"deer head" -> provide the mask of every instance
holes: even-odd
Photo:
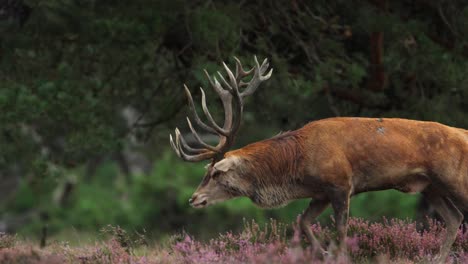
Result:
[[[207,171],[202,181],[189,202],[193,207],[200,208],[211,204],[248,194],[249,183],[242,176],[242,160],[238,157],[224,155],[233,144],[241,123],[243,114],[243,99],[255,92],[260,83],[270,78],[272,69],[267,72],[269,64],[266,58],[261,65],[254,56],[255,66],[246,72],[238,58],[234,57],[236,64],[235,75],[223,61],[228,80],[218,71],[219,82],[216,76],[211,77],[205,69],[205,73],[211,86],[219,96],[222,102],[224,110],[224,123],[222,127],[217,124],[210,113],[207,106],[204,88],[200,88],[202,99],[202,108],[208,122],[203,122],[198,115],[189,89],[184,85],[190,108],[196,124],[205,131],[219,136],[219,143],[215,146],[210,145],[203,141],[195,129],[189,117],[187,117],[187,123],[197,143],[197,147],[189,146],[177,127],[175,131],[175,141],[170,134],[170,143],[176,154],[184,161],[195,162],[206,160],[212,160],[206,167]],[[242,80],[251,76],[250,81]]]

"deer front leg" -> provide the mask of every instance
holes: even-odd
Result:
[[[335,216],[335,219],[338,236],[337,237],[337,241],[340,246],[341,251],[346,249],[346,245],[345,241],[347,234],[348,221],[349,211],[350,196],[349,192],[339,191],[333,197],[332,201],[331,201]]]
[[[323,252],[324,251],[320,244],[313,234],[310,228],[311,222],[327,208],[329,204],[329,200],[312,200],[309,205],[308,207],[301,216],[300,219],[300,226],[302,231],[306,236],[308,240],[314,248],[318,248],[319,249]]]

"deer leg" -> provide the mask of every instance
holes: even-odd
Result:
[[[446,228],[446,236],[442,243],[439,256],[437,262],[444,263],[449,254],[452,245],[455,241],[458,229],[460,226],[463,219],[463,215],[462,214],[449,198],[440,196],[433,193],[424,193],[427,200],[434,208],[438,214],[442,217],[445,222]]]
[[[335,194],[331,202],[334,212],[337,231],[338,235],[337,237],[337,241],[340,246],[340,249],[345,249],[345,239],[347,235],[347,230],[348,224],[347,224],[349,213],[350,196],[349,192],[340,192]]]
[[[308,207],[301,216],[300,219],[300,227],[302,231],[306,236],[308,240],[312,245],[314,248],[318,248],[323,251],[324,251],[320,244],[313,234],[310,228],[310,226],[311,222],[327,208],[329,204],[329,200],[312,200],[309,205]]]

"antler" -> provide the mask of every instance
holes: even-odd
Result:
[[[207,106],[205,92],[200,86],[202,97],[202,108],[208,122],[207,124],[201,120],[196,111],[192,96],[186,85],[184,85],[185,90],[189,103],[190,110],[196,123],[199,127],[207,132],[218,135],[220,139],[216,146],[211,146],[203,141],[193,126],[189,117],[187,117],[187,123],[196,141],[203,148],[196,148],[189,146],[177,127],[175,130],[175,141],[170,134],[170,142],[173,149],[180,158],[186,161],[194,162],[213,158],[216,159],[221,159],[224,154],[232,145],[241,123],[243,114],[243,98],[254,93],[260,83],[270,78],[273,70],[272,68],[266,73],[269,66],[267,58],[260,65],[256,57],[254,57],[255,65],[252,69],[245,71],[239,59],[235,57],[236,65],[235,75],[223,61],[223,65],[228,77],[227,81],[220,72],[216,72],[221,80],[221,84],[215,76],[211,77],[205,69],[205,72],[210,84],[221,99],[225,113],[224,123],[222,127],[217,124],[210,113]],[[250,81],[244,82],[242,79],[254,73]],[[245,87],[241,93],[239,89]]]

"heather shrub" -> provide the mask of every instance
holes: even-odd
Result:
[[[101,229],[102,233],[112,235],[112,241],[117,242],[120,246],[122,248],[129,254],[133,255],[136,247],[144,245],[147,245],[147,241],[144,233],[135,232],[132,234],[129,233],[124,229],[119,226],[109,225]]]
[[[5,264],[60,264],[65,262],[65,258],[61,256],[42,251],[28,246],[24,247],[23,245],[19,247],[11,248],[5,248],[0,250],[0,263]]]
[[[445,230],[442,224],[431,219],[425,230],[422,226],[408,220],[392,219],[384,219],[379,223],[374,223],[358,218],[350,218],[348,237],[346,241],[347,253],[340,252],[336,244],[336,233],[333,226],[323,226],[318,223],[311,226],[312,230],[329,254],[324,256],[309,246],[304,240],[297,224],[292,224],[292,235],[285,229],[280,229],[282,232],[274,231],[278,224],[274,221],[266,225],[262,226],[254,222],[247,222],[243,231],[237,235],[229,232],[207,242],[203,243],[186,234],[184,238],[174,243],[171,248],[172,255],[186,263],[216,263],[220,262],[233,263],[308,263],[312,262],[329,263],[369,262],[386,263],[390,262],[407,263],[431,262],[438,252],[441,241],[445,234]],[[451,261],[463,263],[463,260],[468,260],[468,256],[465,252],[468,244],[468,235],[464,228],[460,228],[452,253]]]
[[[371,223],[365,220],[357,218],[351,218],[349,222],[350,229],[348,235],[349,254],[356,260],[359,260],[380,255],[386,255],[393,259],[399,259],[403,258],[415,261],[420,261],[426,258],[430,258],[437,254],[441,240],[445,231],[441,224],[435,221],[430,221],[429,225],[427,230],[419,231],[415,222],[411,222],[398,219],[386,220],[380,223]]]
[[[257,243],[259,242],[266,243],[275,241],[286,242],[286,238],[287,226],[284,224],[279,222],[274,219],[270,219],[270,222],[264,224],[262,228],[255,220],[247,221],[244,218],[244,227],[241,235],[253,243]]]
[[[82,263],[86,264],[101,263],[105,264],[120,263],[129,263],[132,258],[128,252],[127,248],[122,247],[121,243],[115,239],[111,239],[103,245],[92,248],[86,254],[76,256],[80,261]]]
[[[332,254],[323,256],[313,249],[307,246],[302,246],[300,242],[300,232],[296,225],[294,225],[292,237],[286,234],[286,226],[279,224],[275,221],[271,219],[270,223],[261,226],[254,221],[245,223],[245,229],[241,232],[237,234],[230,232],[221,235],[217,238],[205,243],[197,241],[191,236],[186,234],[183,240],[177,242],[171,246],[171,251],[169,255],[183,263],[312,263],[349,263],[351,260],[347,254]],[[323,229],[318,225],[314,225],[314,232],[321,230],[329,233],[324,237],[331,238],[329,229]]]
[[[10,235],[3,232],[0,232],[0,249],[10,248],[14,246],[16,242],[16,235]]]
[[[458,231],[456,240],[452,248],[455,252],[468,252],[468,228],[467,224],[464,224]],[[468,255],[464,256],[467,257],[468,257]]]
[[[92,246],[74,247],[70,247],[67,243],[53,244],[51,246],[44,249],[40,249],[25,242],[12,248],[2,249],[0,251],[0,263],[5,264],[24,264],[28,263],[37,264],[60,264],[67,263],[96,264],[118,264],[123,263],[127,264],[132,263],[136,264],[153,263],[160,263],[157,261],[153,261],[149,262],[145,256],[135,256],[128,253],[127,248],[122,247],[121,243],[113,238],[110,240],[96,244]]]
[[[314,223],[311,228],[326,250],[325,254],[307,244],[296,222],[289,226],[273,220],[265,224],[259,224],[254,221],[245,221],[243,230],[236,232],[226,232],[208,240],[200,240],[185,232],[172,236],[166,244],[146,245],[143,251],[140,235],[131,233],[119,227],[108,226],[102,231],[113,236],[108,240],[90,245],[72,247],[66,243],[52,243],[42,250],[23,242],[18,242],[9,247],[0,249],[0,263],[84,263],[88,264],[109,263],[225,263],[356,263],[431,263],[438,252],[440,244],[445,232],[444,225],[431,219],[426,228],[408,220],[391,219],[376,223],[358,218],[350,218],[348,237],[345,242],[348,251],[341,251],[336,244],[336,233],[333,226],[325,226]],[[447,263],[468,263],[468,235],[465,227],[461,227]]]

